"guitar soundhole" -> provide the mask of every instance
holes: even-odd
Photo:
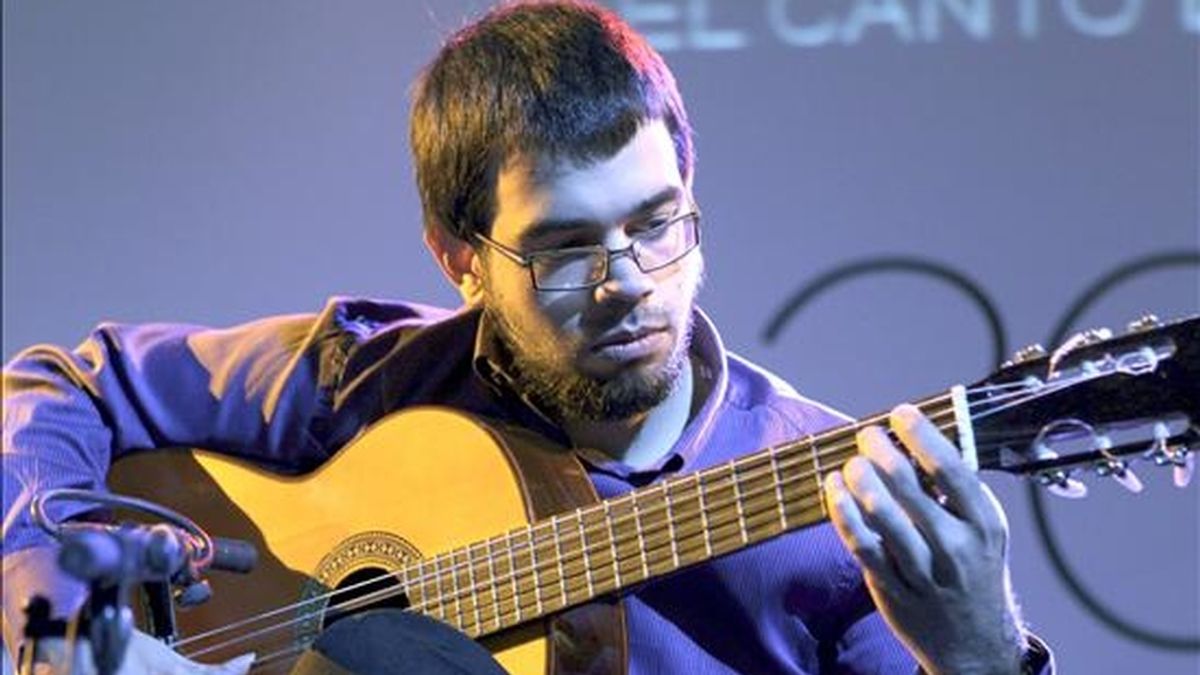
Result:
[[[387,608],[398,609],[406,609],[410,603],[396,577],[381,568],[367,567],[353,571],[336,585],[334,598],[327,607],[322,624],[322,631],[338,620],[362,611]]]

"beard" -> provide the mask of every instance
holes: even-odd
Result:
[[[597,422],[622,420],[647,412],[666,400],[675,387],[683,368],[689,366],[688,356],[693,325],[693,313],[689,310],[683,329],[663,364],[648,366],[633,366],[621,370],[609,377],[595,377],[580,372],[564,359],[522,339],[520,333],[502,313],[488,309],[487,313],[496,328],[495,335],[514,387],[551,419],[560,423],[566,420]],[[496,306],[489,302],[487,308]]]

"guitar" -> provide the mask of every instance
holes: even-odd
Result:
[[[577,672],[603,658],[621,668],[625,662],[624,621],[615,592],[824,520],[821,479],[856,454],[854,435],[861,426],[886,421],[883,413],[606,500],[598,500],[586,473],[570,453],[522,429],[491,425],[447,409],[419,408],[387,416],[315,472],[294,478],[271,474],[244,462],[199,450],[140,454],[117,461],[109,480],[113,490],[166,504],[219,534],[253,541],[265,554],[249,576],[215,575],[212,600],[178,615],[183,638],[173,644],[181,653],[204,661],[256,651],[255,671],[284,673],[332,618],[369,606],[399,606],[441,620],[486,645],[505,668],[514,673]],[[1030,476],[1052,490],[1071,497],[1084,489],[1071,474],[1090,469],[1137,487],[1128,466],[1137,459],[1175,467],[1178,483],[1191,471],[1189,448],[1200,448],[1200,316],[1164,325],[1148,316],[1117,338],[1102,331],[1081,332],[1052,353],[1028,348],[985,379],[915,403],[959,447],[971,467]]]

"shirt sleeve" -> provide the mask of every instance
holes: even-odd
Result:
[[[892,673],[926,675],[924,671],[898,640],[877,611],[871,611],[849,626],[838,642],[836,650],[836,664],[832,671],[838,673],[856,674],[863,673]],[[1055,669],[1053,656],[1047,645],[1035,635],[1026,634],[1028,645],[1022,663],[1021,675],[1054,675]]]
[[[82,600],[82,588],[64,579],[49,555],[53,543],[30,518],[29,504],[36,493],[53,488],[104,489],[108,469],[115,459],[138,450],[173,447],[202,447],[293,472],[313,466],[326,456],[315,423],[328,413],[329,390],[340,374],[340,347],[328,308],[324,314],[276,317],[228,329],[175,325],[101,325],[74,351],[47,345],[31,347],[15,357],[3,370],[3,531],[5,639],[13,646],[25,621],[20,606],[35,591],[50,596],[59,615],[69,612]],[[56,520],[72,517],[90,508],[86,505],[55,501],[49,513]]]

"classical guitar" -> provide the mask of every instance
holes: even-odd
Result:
[[[584,671],[599,658],[624,667],[624,630],[618,591],[824,520],[820,478],[853,456],[856,429],[885,419],[874,416],[695,473],[674,477],[617,498],[599,501],[583,469],[570,454],[524,431],[494,426],[449,410],[425,407],[388,416],[312,474],[288,478],[206,451],[137,454],[117,463],[109,480],[113,490],[166,503],[215,533],[254,541],[263,553],[259,566],[250,576],[212,575],[212,600],[179,614],[178,651],[203,661],[255,651],[255,672],[285,672],[326,623],[362,607],[389,605],[432,616],[483,642],[508,671],[520,673]],[[1148,317],[1117,338],[1097,330],[1077,335],[1051,353],[1029,348],[983,380],[916,403],[961,448],[966,461],[976,468],[1028,475],[1057,492],[1080,492],[1074,473],[1093,471],[1132,482],[1129,464],[1137,459],[1175,467],[1179,479],[1191,470],[1190,448],[1200,445],[1200,317],[1165,325]]]

